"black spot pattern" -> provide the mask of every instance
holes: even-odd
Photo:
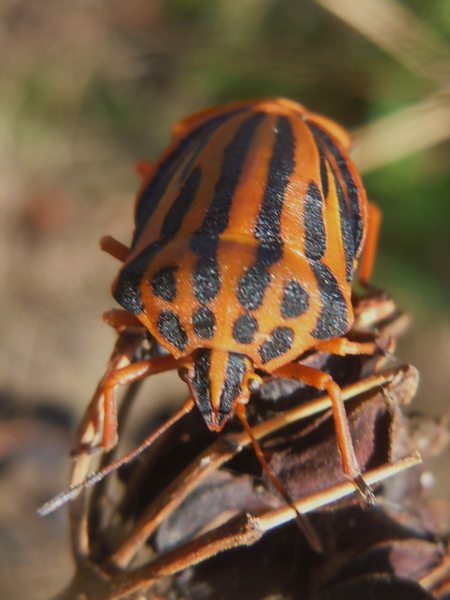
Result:
[[[188,342],[188,336],[182,325],[178,315],[171,311],[162,311],[158,318],[157,326],[159,331],[164,338],[167,341],[181,351],[183,351]]]
[[[324,256],[326,249],[326,235],[322,211],[323,199],[319,189],[315,183],[311,180],[304,201],[304,234],[305,238],[304,243],[306,257],[311,260],[319,260]]]
[[[342,336],[348,331],[348,317],[346,303],[341,291],[334,276],[328,267],[322,264],[316,263],[310,263],[317,281],[321,296],[322,306],[320,314],[315,328],[312,332],[312,336],[321,340]]]
[[[169,266],[159,269],[153,276],[151,284],[153,292],[155,295],[165,300],[170,302],[174,300],[177,294],[177,287],[175,273],[177,271],[177,267],[173,266]]]
[[[249,315],[243,315],[236,319],[234,324],[232,333],[233,337],[238,343],[247,344],[252,343],[254,336],[258,329],[258,322],[253,316]]]
[[[241,391],[242,382],[246,371],[245,360],[244,356],[242,354],[229,352],[228,355],[228,359],[226,371],[226,376],[220,400],[220,407],[219,411],[224,418],[228,416],[233,407],[235,401]],[[219,422],[222,420],[219,416]]]
[[[263,266],[256,264],[246,270],[246,271],[239,281],[237,291],[237,297],[242,306],[247,310],[255,310],[261,305],[265,291],[270,282],[270,275]]]
[[[294,337],[294,332],[292,328],[288,327],[276,327],[271,333],[271,338],[260,346],[259,353],[262,363],[264,364],[286,353],[291,348]]]
[[[202,307],[194,313],[192,318],[194,331],[197,336],[203,339],[210,339],[214,336],[216,319],[214,314],[211,310],[206,307]]]
[[[269,267],[279,261],[283,254],[283,243],[281,233],[281,217],[285,195],[290,176],[295,166],[295,141],[289,118],[282,116],[277,121],[277,133],[268,172],[268,178],[261,207],[254,230],[254,236],[259,242],[255,264],[248,268],[238,283],[237,296],[240,303],[247,310],[254,310],[261,305],[265,291],[271,280]]]
[[[283,318],[292,318],[299,317],[307,311],[309,306],[309,295],[300,284],[300,283],[294,280],[292,280],[287,282],[284,289],[281,307],[281,314]]]
[[[218,265],[215,257],[203,258],[204,257],[198,259],[194,266],[193,273],[193,285],[195,297],[202,304],[207,304],[215,298],[220,289],[220,275]]]

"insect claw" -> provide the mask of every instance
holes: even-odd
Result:
[[[389,360],[395,360],[395,356],[392,351],[394,347],[395,343],[391,336],[384,336],[377,339],[376,342],[377,349],[382,356]]]
[[[390,361],[395,361],[396,359],[395,355],[391,352],[389,350],[385,350],[383,351],[382,352],[383,356]]]
[[[362,502],[366,506],[376,506],[376,498],[374,493],[371,487],[365,481],[361,475],[358,475],[353,481],[361,497]]]

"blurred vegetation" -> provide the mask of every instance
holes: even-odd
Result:
[[[208,105],[241,98],[281,95],[291,97],[319,112],[329,115],[349,128],[359,127],[420,101],[445,85],[445,69],[429,76],[413,71],[311,0],[248,0],[240,2],[195,0],[133,1],[128,2],[86,3],[94,17],[91,22],[75,8],[64,7],[58,17],[52,9],[57,2],[44,2],[44,11],[28,2],[10,2],[10,11],[4,9],[4,27],[14,47],[5,97],[12,119],[15,142],[25,148],[36,143],[52,154],[52,145],[61,141],[64,174],[95,195],[108,193],[108,186],[125,185],[115,178],[123,172],[110,173],[114,162],[128,163],[141,156],[155,156],[166,143],[170,126],[177,118]],[[408,306],[414,303],[407,299],[416,296],[418,308],[445,310],[449,299],[450,281],[448,258],[450,250],[448,190],[450,186],[448,140],[383,166],[364,176],[368,193],[382,208],[385,216],[376,282],[398,292]],[[449,58],[445,43],[450,37],[450,3],[446,0],[404,0],[403,4],[423,26],[423,53],[430,62],[438,51],[440,59]],[[91,180],[85,171],[93,175],[96,160],[104,163]],[[388,14],[383,27],[392,26]],[[74,19],[72,27],[63,18]],[[85,172],[80,175],[80,161]]]
[[[44,404],[61,407],[78,419],[102,371],[113,337],[98,315],[113,305],[108,288],[118,266],[98,250],[98,237],[108,232],[127,244],[132,230],[132,201],[139,184],[133,168],[137,159],[154,159],[167,144],[171,125],[189,113],[223,101],[262,96],[287,96],[355,131],[355,159],[361,169],[370,198],[382,207],[384,219],[374,283],[389,290],[403,309],[415,314],[416,324],[399,356],[416,364],[421,370],[423,407],[438,412],[448,408],[448,361],[450,353],[450,268],[449,140],[450,136],[450,0],[143,0],[40,0],[1,0],[0,7],[0,259],[2,330],[0,341],[0,379],[12,416],[27,417]],[[68,579],[67,539],[56,514],[51,536],[46,522],[34,520],[34,508],[64,485],[70,440],[66,432],[53,442],[46,429],[4,474],[0,518],[0,551],[2,558],[0,597],[47,597]],[[48,443],[55,464],[44,478],[33,460]],[[153,402],[173,400],[176,381],[149,395]],[[4,442],[4,456],[16,450]]]

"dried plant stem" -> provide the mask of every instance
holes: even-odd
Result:
[[[447,47],[434,32],[426,27],[423,22],[419,19],[403,5],[392,0],[324,0],[315,0],[323,7],[331,12],[354,28],[389,54],[414,73],[424,78],[434,80],[439,83],[445,78],[450,58]],[[396,138],[392,135],[391,140]]]
[[[192,490],[213,471],[217,469],[250,444],[250,440],[246,433],[242,432],[221,437],[196,458],[160,495],[138,521],[132,531],[112,555],[110,561],[113,566],[121,569],[125,568],[155,530],[181,503]],[[258,440],[291,424],[300,421],[330,408],[331,402],[327,393],[319,398],[296,407],[252,428],[254,435]],[[347,401],[367,392],[377,389],[395,381],[399,377],[406,374],[409,367],[399,367],[380,374],[374,375],[343,388],[342,392],[343,400]]]
[[[133,336],[129,337],[126,331],[120,333],[108,363],[104,376],[97,386],[77,435],[77,443],[89,445],[96,434],[96,428],[93,423],[96,413],[101,412],[99,405],[102,395],[102,383],[109,374],[120,368],[127,366],[131,363],[134,353],[141,343],[140,336]],[[89,556],[90,548],[88,521],[88,512],[86,505],[87,500],[86,493],[82,492],[69,506],[69,517],[71,533],[72,553],[76,563],[81,563]],[[93,456],[88,452],[81,452],[74,457],[69,485],[75,485],[84,480],[91,467]],[[125,395],[134,398],[136,388],[130,388]],[[125,397],[125,405],[129,404]]]
[[[354,143],[353,150],[353,158],[362,172],[366,172],[374,170],[392,162],[446,140],[450,137],[450,94],[443,93],[433,95],[421,102],[405,109],[381,118],[369,125],[353,132]]]
[[[258,516],[244,515],[234,519],[222,526],[201,536],[179,548],[163,555],[143,567],[117,577],[115,582],[116,594],[113,598],[120,598],[139,588],[142,592],[143,587],[151,585],[157,578],[174,574],[180,571],[214,556],[220,552],[240,546],[248,546],[254,544],[267,532],[294,519],[297,515],[289,505],[263,513]],[[344,498],[355,492],[353,482],[343,482],[323,491],[304,498],[294,503],[298,511],[302,513],[307,513]],[[392,464],[387,463],[377,468],[364,473],[364,479],[370,485],[374,485],[402,471],[417,465],[421,462],[420,455],[416,453]]]
[[[427,591],[432,591],[437,587],[443,584],[450,585],[448,581],[450,577],[450,556],[447,556],[439,565],[426,575],[419,580],[420,585]]]

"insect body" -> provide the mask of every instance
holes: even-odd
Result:
[[[195,400],[209,428],[219,431],[230,416],[239,397],[249,395],[243,383],[256,368],[272,374],[321,342],[344,335],[352,326],[351,283],[367,226],[367,201],[358,175],[347,154],[348,137],[336,124],[308,112],[303,107],[287,100],[272,100],[230,105],[202,113],[178,126],[174,142],[143,186],[136,205],[136,227],[129,255],[113,287],[114,298],[129,312],[133,314],[178,361],[189,356],[190,372],[187,378]]]
[[[358,174],[348,155],[349,137],[338,125],[287,99],[238,102],[209,110],[186,119],[175,128],[173,142],[157,164],[148,168],[135,206],[135,229],[130,249],[109,237],[102,240],[103,248],[124,263],[113,285],[113,296],[126,311],[108,318],[118,328],[134,323],[144,327],[170,354],[133,363],[106,376],[101,385],[101,398],[91,410],[103,415],[96,418],[103,448],[111,448],[116,442],[114,387],[175,367],[190,388],[190,399],[175,418],[197,405],[209,429],[219,432],[235,411],[251,435],[245,416],[245,405],[265,376],[290,377],[330,393],[344,472],[367,494],[353,450],[339,387],[328,374],[305,366],[296,360],[307,350],[314,349],[340,354],[372,353],[376,347],[373,343],[358,344],[343,338],[354,322],[351,300],[352,279],[368,232],[369,206]],[[373,229],[359,276],[364,283],[370,275],[376,237]]]

